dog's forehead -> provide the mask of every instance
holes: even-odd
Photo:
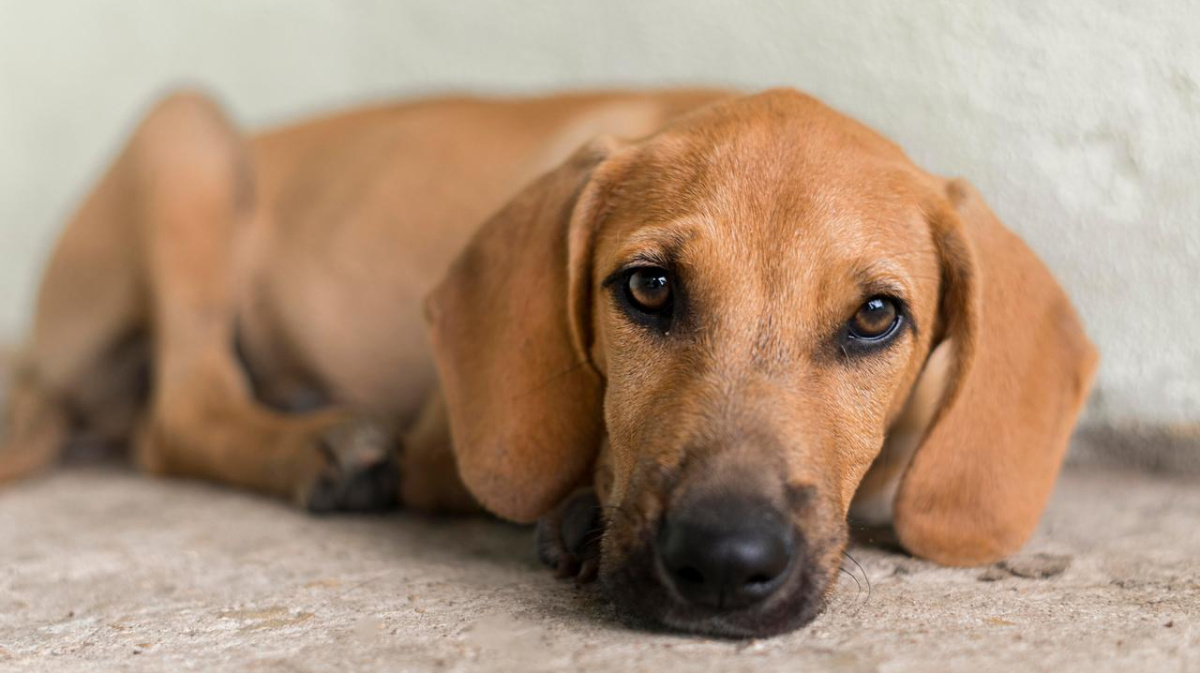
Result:
[[[867,127],[805,95],[789,90],[775,90],[706,107],[684,117],[637,145],[621,190],[626,204],[638,209],[643,220],[661,222],[698,215],[764,231],[764,225],[793,226],[803,221],[828,221],[835,216],[846,221],[896,218],[915,207],[923,176],[898,146]]]
[[[706,267],[755,268],[761,275],[812,288],[904,279],[925,272],[920,258],[932,258],[932,246],[921,205],[925,177],[894,144],[867,128],[799,92],[781,90],[735,100],[692,114],[639,145],[613,211],[621,222],[619,236],[628,254],[645,247],[674,248],[664,253],[680,252]]]

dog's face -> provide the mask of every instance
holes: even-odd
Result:
[[[535,519],[594,473],[606,516],[600,575],[625,614],[684,630],[738,636],[762,636],[801,626],[818,614],[842,560],[848,507],[906,402],[933,346],[948,338],[958,343],[945,406],[963,405],[976,377],[1005,377],[977,355],[990,325],[1024,316],[1003,306],[981,317],[993,295],[981,290],[980,266],[958,215],[954,188],[914,167],[898,147],[799,93],[778,91],[701,109],[642,142],[588,149],[518,198],[483,230],[430,302],[433,334],[461,472],[469,488],[493,511],[518,520]],[[941,460],[962,442],[956,422],[985,431],[1010,419],[977,418],[944,410],[910,469],[896,505],[897,531],[911,551],[949,562],[971,562],[1018,546],[1039,515],[1062,449],[1046,450],[1051,459],[1004,456],[1000,467]],[[1074,339],[1069,353],[1036,351],[1030,365],[1063,382],[1032,397],[1073,397],[1033,422],[1040,437],[1069,428],[1090,375],[1087,345],[1068,307],[1050,312],[1051,328]],[[1012,488],[1035,509],[980,516],[964,534],[953,518],[1013,496]],[[1036,474],[1021,486],[1009,479],[1026,467]],[[509,348],[494,358],[485,342]]]
[[[602,574],[615,595],[639,612],[681,628],[747,635],[787,629],[812,618],[842,560],[846,514],[856,487],[874,459],[924,362],[936,325],[941,262],[920,197],[924,188],[892,145],[880,142],[860,150],[852,163],[839,155],[857,128],[823,128],[785,110],[717,126],[700,116],[633,149],[593,244],[591,358],[604,380],[604,414],[612,479],[603,500],[614,507],[604,542]]]

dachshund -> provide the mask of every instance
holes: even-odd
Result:
[[[757,638],[801,627],[822,611],[847,544],[849,516],[890,523],[905,551],[951,567],[989,563],[1017,550],[1030,536],[1048,499],[1099,359],[1067,297],[1042,263],[991,211],[970,183],[925,173],[896,144],[801,92],[776,88],[752,96],[716,90],[575,93],[535,99],[448,97],[366,108],[250,136],[240,132],[217,104],[200,92],[179,91],[156,103],[66,228],[43,276],[32,332],[12,373],[0,453],[0,483],[48,466],[75,440],[125,445],[144,472],[217,481],[290,500],[313,511],[371,510],[394,505],[443,512],[484,511],[515,522],[537,523],[540,556],[565,576],[599,580],[622,615],[637,623],[720,636]]]

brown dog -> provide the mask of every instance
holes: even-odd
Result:
[[[71,436],[132,443],[139,466],[154,473],[211,479],[295,500],[315,510],[371,508],[393,503],[438,510],[485,509],[514,521],[538,520],[543,557],[566,574],[601,577],[624,613],[681,629],[738,636],[777,633],[806,623],[819,611],[841,560],[852,503],[871,516],[891,518],[903,546],[918,556],[953,565],[986,563],[1018,549],[1037,524],[1092,377],[1097,357],[1067,299],[1040,261],[994,217],[971,186],[921,172],[894,144],[799,92],[776,90],[744,98],[721,92],[616,93],[505,101],[443,99],[356,112],[244,139],[210,101],[193,94],[172,95],[152,111],[67,229],[44,277],[35,328],[10,392],[0,481],[48,464]]]

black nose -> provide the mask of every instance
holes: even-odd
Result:
[[[778,510],[765,502],[730,498],[711,498],[679,508],[668,515],[659,532],[657,551],[667,579],[687,602],[722,609],[731,609],[746,606],[762,600],[779,588],[791,564],[794,542],[792,528]]]

